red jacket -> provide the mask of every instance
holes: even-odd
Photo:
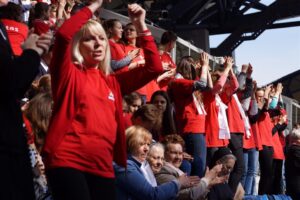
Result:
[[[54,104],[52,116],[43,152],[45,157],[45,162],[48,168],[65,167],[69,167],[104,177],[114,177],[112,162],[113,158],[119,165],[126,166],[126,151],[125,132],[122,108],[122,95],[131,93],[151,80],[161,72],[162,68],[157,49],[152,36],[145,36],[140,38],[145,54],[146,66],[142,68],[137,68],[128,72],[113,74],[105,76],[100,70],[88,70],[82,69],[73,63],[71,57],[71,42],[74,35],[92,16],[92,12],[88,8],[84,8],[77,13],[65,22],[57,32],[52,61],[50,65],[50,69],[52,78],[52,88]],[[99,82],[95,82],[95,87],[102,87],[104,92],[101,101],[96,101],[103,106],[110,104],[111,106],[99,108],[99,105],[88,105],[87,103],[100,97],[92,88],[85,88],[90,85],[89,79],[98,77]],[[103,110],[108,111],[108,115],[103,115]],[[135,77],[135,81],[128,81],[131,77]],[[93,73],[93,77],[86,74]],[[108,129],[110,124],[112,130]],[[98,123],[104,126],[97,126]],[[100,117],[94,119],[93,116]],[[104,120],[99,123],[99,119]]]
[[[2,23],[5,25],[10,43],[14,54],[18,56],[22,54],[23,51],[21,47],[21,44],[26,40],[28,32],[28,28],[27,25],[13,20],[5,19],[1,19]]]
[[[228,139],[219,139],[219,120],[218,122],[219,107],[217,106],[216,97],[216,93],[219,93],[223,87],[227,78],[228,77],[223,74],[214,85],[212,90],[208,92],[204,92],[203,95],[203,101],[207,115],[206,116],[205,127],[206,137],[206,141],[207,147],[222,147],[227,146],[229,142]]]
[[[193,94],[193,86],[194,82],[193,80],[179,79],[175,79],[170,82],[168,89],[171,98],[175,105],[175,118],[179,133],[205,133],[205,114],[199,114],[196,107],[192,94]]]
[[[231,133],[243,133],[244,135],[245,129],[244,122],[241,115],[234,97],[232,96],[237,89],[239,85],[238,84],[236,77],[231,77],[229,85],[228,82],[224,87],[223,91],[220,95],[221,98],[224,103],[227,104],[228,107],[227,112],[228,123],[229,127]]]
[[[207,147],[222,147],[227,146],[229,142],[228,139],[219,139],[219,126],[218,117],[219,109],[216,103],[215,95],[213,95],[211,91],[209,92],[204,92],[203,99],[204,104],[207,115],[206,116],[205,127],[206,137],[206,141]]]

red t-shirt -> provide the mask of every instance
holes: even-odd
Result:
[[[262,145],[269,146],[269,147],[273,147],[272,132],[273,125],[272,123],[268,112],[263,112],[259,117],[257,122],[262,143]]]
[[[4,25],[5,25],[9,40],[14,54],[18,56],[22,54],[23,50],[22,51],[21,44],[26,40],[28,33],[28,29],[27,25],[13,20],[5,19],[3,19],[1,20]]]
[[[256,122],[252,124],[251,125],[251,129],[252,133],[256,148],[259,150],[262,150],[262,142],[260,133],[257,122]]]
[[[117,61],[118,61],[126,57],[127,54],[125,52],[125,46],[123,44],[114,42],[115,41],[109,40],[110,49],[111,55],[111,59]],[[115,71],[119,73],[124,71],[128,71],[128,66],[125,66]]]
[[[131,61],[132,63],[137,62],[144,60],[144,53],[142,49],[141,48],[139,54],[140,55]],[[130,52],[136,49],[139,49],[139,48],[132,45],[126,45],[125,48],[125,53],[126,55]],[[136,92],[140,93],[139,94],[147,96],[147,86],[148,84],[144,86],[137,90]],[[142,67],[144,66],[140,66],[138,67]]]
[[[89,69],[85,72],[87,78],[84,89],[78,103],[80,104],[79,108],[77,111],[71,127],[57,149],[53,160],[56,164],[56,166],[72,166],[78,169],[85,170],[84,166],[88,166],[89,172],[98,174],[104,177],[113,177],[114,175],[113,169],[111,164],[107,164],[113,162],[113,147],[111,144],[115,143],[116,138],[117,126],[115,115],[116,110],[115,105],[115,99],[111,90],[107,85],[101,71],[97,69]],[[77,159],[79,155],[81,159]]]
[[[166,63],[170,65],[168,66],[172,69],[176,68],[176,64],[173,61],[171,57],[170,53],[163,51],[162,53],[161,51],[160,58],[162,63]],[[165,79],[160,81],[159,84],[160,89],[166,91],[167,89],[168,83],[173,79],[171,78],[167,78]]]
[[[122,95],[131,93],[157,76],[162,70],[158,52],[152,36],[141,36],[140,40],[146,55],[148,55],[146,66],[129,72],[125,72],[117,74],[104,75],[96,69],[86,70],[72,62],[71,51],[72,45],[71,41],[76,32],[92,17],[92,13],[86,6],[69,19],[65,21],[56,34],[56,38],[53,53],[53,57],[50,66],[53,100],[54,100],[53,111],[43,151],[45,162],[48,168],[67,167],[73,168],[102,177],[112,178],[114,175],[112,164],[113,157],[117,165],[126,166],[126,144],[124,122],[122,114]],[[132,76],[135,77],[135,81],[128,81]]]
[[[249,138],[247,138],[245,133],[243,136],[243,148],[245,149],[249,149],[256,148],[254,137],[252,129],[250,129],[251,135]]]

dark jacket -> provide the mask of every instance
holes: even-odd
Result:
[[[0,36],[0,91],[1,95],[0,102],[0,158],[1,162],[0,169],[0,199],[28,199],[32,197],[32,178],[25,134],[23,127],[22,116],[20,106],[20,100],[24,95],[38,71],[40,60],[40,58],[37,52],[33,50],[24,50],[21,56],[17,58],[14,57],[8,39],[5,29],[2,23],[0,21],[0,27],[1,31]]]

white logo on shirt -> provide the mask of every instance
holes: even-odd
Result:
[[[112,91],[110,91],[108,96],[108,100],[109,99],[113,101],[115,101],[114,95],[113,95]]]
[[[10,26],[6,26],[6,30],[9,31],[19,32],[19,28],[17,27]]]

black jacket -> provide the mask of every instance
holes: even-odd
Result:
[[[1,22],[0,23],[1,32],[0,35],[0,95],[1,93],[0,102],[0,153],[5,152],[15,153],[22,152],[25,144],[26,146],[25,134],[22,127],[22,118],[19,101],[23,96],[38,72],[38,70],[40,63],[40,57],[36,51],[32,50],[25,50],[20,57],[16,58],[13,56],[11,48],[8,39],[7,35]]]

